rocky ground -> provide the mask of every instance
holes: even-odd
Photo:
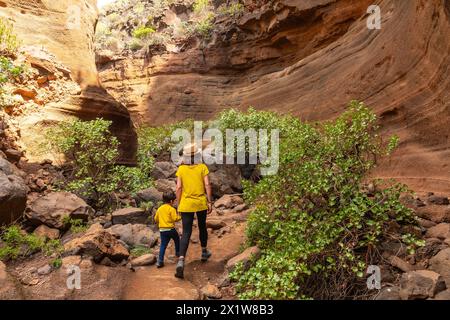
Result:
[[[72,193],[51,191],[49,186],[57,168],[48,162],[32,165],[23,160],[11,164],[11,158],[0,158],[1,167],[0,175],[10,183],[0,185],[2,199],[0,211],[3,222],[8,222],[9,214],[15,209],[15,217],[19,218],[25,208],[23,219],[24,232],[32,233],[48,239],[60,239],[63,246],[61,266],[53,266],[54,254],[35,253],[25,258],[0,263],[0,298],[5,299],[237,299],[233,284],[228,277],[228,273],[239,260],[245,262],[261,253],[257,247],[251,247],[242,252],[245,236],[246,219],[250,210],[237,193],[241,187],[234,178],[241,175],[238,168],[211,167],[211,176],[216,199],[213,212],[208,218],[209,247],[214,254],[206,264],[200,261],[200,247],[195,225],[187,260],[185,280],[175,279],[174,274],[176,260],[171,243],[166,256],[166,266],[160,270],[154,266],[159,249],[159,233],[150,218],[155,208],[140,209],[139,203],[151,201],[155,203],[161,200],[163,191],[175,188],[175,166],[168,162],[157,162],[153,174],[156,180],[155,187],[140,191],[134,198],[123,197],[123,208],[108,214],[96,212],[80,198]],[[381,248],[383,260],[380,264],[383,289],[371,291],[367,299],[449,299],[450,287],[450,207],[448,197],[429,193],[414,196],[404,196],[403,201],[418,213],[420,226],[409,231],[425,238],[425,245],[413,254],[408,253],[405,246],[396,241],[384,243]],[[67,288],[68,270],[72,266],[78,266],[81,271],[81,289],[71,289]],[[88,223],[89,229],[76,232],[67,228],[65,217],[80,219]],[[144,252],[135,253],[133,248],[145,248]],[[27,173],[23,169],[35,168],[34,173]],[[392,232],[401,227],[393,222]]]

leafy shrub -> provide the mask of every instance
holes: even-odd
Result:
[[[400,184],[377,181],[378,190],[370,195],[362,191],[361,184],[363,178],[375,165],[378,158],[388,154],[395,146],[395,138],[385,145],[377,134],[376,115],[361,103],[352,101],[348,111],[334,121],[313,125],[295,121],[289,122],[273,119],[274,114],[264,113],[259,117],[253,110],[242,117],[233,113],[227,114],[239,120],[235,126],[262,125],[272,119],[276,125],[281,124],[280,163],[278,174],[264,177],[257,185],[246,181],[244,188],[244,197],[256,207],[248,218],[247,235],[249,245],[258,245],[262,251],[261,257],[247,270],[238,267],[231,276],[237,281],[237,289],[242,299],[292,299],[307,298],[334,299],[354,297],[366,290],[364,276],[367,265],[378,262],[377,247],[382,240],[393,237],[401,241],[406,238],[411,249],[424,243],[405,232],[395,235],[388,232],[389,223],[395,221],[401,225],[416,225],[416,219],[412,211],[401,204],[399,200],[400,194],[408,190]]]
[[[51,263],[52,267],[56,269],[59,269],[62,265],[62,260],[59,256],[58,258],[53,259]]]
[[[220,11],[221,14],[226,15],[233,17],[237,17],[241,15],[244,11],[244,5],[238,2],[236,2],[229,5],[226,5],[221,8]]]
[[[144,46],[143,42],[141,40],[133,38],[129,43],[128,45],[129,49],[133,51],[137,51],[143,48]]]
[[[36,252],[41,251],[47,256],[54,254],[61,254],[63,250],[61,243],[57,240],[46,240],[33,234],[28,234],[22,231],[18,225],[13,225],[3,229],[0,238],[4,243],[3,247],[0,248],[0,260],[11,259],[16,259],[19,257],[25,257]]]
[[[194,127],[194,121],[190,119],[182,121],[169,125],[160,126],[156,127],[146,126],[139,128],[138,132],[138,158],[143,159],[147,159],[152,158],[161,154],[165,152],[170,152],[171,148],[175,146],[176,142],[171,141],[171,136],[173,131],[177,129],[186,129],[192,132]]]
[[[147,37],[151,34],[155,32],[155,29],[151,28],[152,27],[140,26],[133,31],[133,37],[137,38],[138,39],[143,39]]]
[[[215,16],[211,13],[195,23],[194,29],[196,34],[204,38],[209,38],[214,27],[214,22],[213,24],[214,17]]]
[[[193,11],[196,13],[200,13],[207,9],[210,5],[210,1],[208,0],[195,0],[194,4],[193,5]]]
[[[66,226],[70,227],[70,231],[73,233],[79,233],[84,232],[88,229],[88,225],[81,219],[74,219],[69,216],[67,216],[63,218],[63,222]]]
[[[149,176],[152,169],[152,160],[148,160],[141,157],[137,168],[116,165],[119,155],[119,143],[116,137],[112,135],[109,129],[111,121],[100,119],[89,121],[76,120],[61,122],[57,126],[50,128],[46,134],[46,140],[52,150],[65,155],[73,170],[66,180],[60,182],[62,189],[76,193],[85,198],[95,207],[102,208],[111,205],[112,196],[113,192],[128,192],[133,193],[149,186],[151,182]]]
[[[141,245],[140,245],[133,247],[130,251],[130,255],[134,258],[140,257],[140,256],[151,253],[150,247],[149,249],[148,247]]]
[[[3,52],[8,54],[12,54],[16,52],[17,51],[20,44],[20,42],[17,37],[15,33],[13,31],[13,27],[12,23],[5,19],[0,17],[0,53]]]

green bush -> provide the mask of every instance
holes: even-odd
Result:
[[[14,54],[18,49],[20,42],[17,37],[15,33],[13,31],[13,27],[12,23],[5,19],[0,17],[0,53]]]
[[[215,16],[211,13],[195,23],[194,28],[195,33],[200,36],[204,38],[209,38],[214,27],[214,22],[213,24],[214,17]]]
[[[169,125],[159,126],[155,127],[145,126],[138,129],[138,158],[143,159],[149,159],[159,155],[166,152],[170,152],[171,148],[175,146],[176,142],[171,141],[171,136],[173,131],[177,129],[186,129],[193,133],[194,124],[194,120],[189,119]]]
[[[146,38],[151,34],[155,32],[155,29],[151,28],[152,27],[140,26],[133,31],[133,37],[138,39],[142,39]]]
[[[111,206],[114,192],[127,192],[134,193],[141,189],[148,187],[151,183],[150,177],[153,161],[139,157],[138,168],[116,165],[119,155],[119,143],[116,137],[108,130],[112,122],[100,119],[90,121],[75,120],[62,122],[48,130],[46,134],[46,139],[51,150],[64,155],[71,166],[72,172],[65,181],[59,182],[62,189],[76,193],[85,198],[96,208]]]
[[[143,42],[141,40],[133,38],[128,44],[129,49],[133,51],[137,51],[143,48],[144,46]]]
[[[223,6],[220,11],[221,14],[226,15],[233,17],[237,17],[241,15],[244,11],[244,5],[238,2],[234,2],[236,3],[231,3],[233,4]]]
[[[4,243],[2,247],[0,247],[0,260],[12,259],[16,259],[20,257],[25,257],[36,252],[41,251],[47,256],[54,254],[60,255],[63,251],[63,248],[59,240],[46,240],[33,234],[28,234],[22,231],[18,225],[13,225],[6,228],[6,227],[1,230],[0,238]]]
[[[210,1],[208,0],[195,0],[194,4],[193,5],[193,11],[196,13],[200,13],[207,9],[210,5]]]
[[[67,216],[63,218],[63,223],[71,229],[69,230],[73,233],[79,233],[84,232],[90,227],[81,219],[74,219],[69,216]]]
[[[364,277],[367,266],[378,262],[377,247],[382,240],[397,238],[399,242],[406,239],[411,250],[423,243],[407,233],[395,235],[388,231],[389,224],[394,221],[402,225],[415,225],[416,221],[413,211],[402,205],[399,200],[400,194],[408,190],[400,184],[377,181],[377,191],[370,195],[362,191],[361,184],[368,171],[374,167],[378,158],[388,154],[395,146],[397,139],[393,138],[389,144],[384,143],[377,134],[376,115],[361,103],[352,101],[348,111],[335,120],[316,125],[303,123],[297,120],[273,119],[275,114],[251,112],[242,115],[231,113],[221,121],[230,124],[233,116],[238,126],[245,128],[251,125],[262,126],[273,121],[275,126],[280,125],[280,164],[278,174],[265,177],[257,184],[246,182],[244,186],[244,197],[256,207],[248,218],[247,235],[249,245],[257,245],[262,251],[261,257],[247,270],[237,267],[232,276],[237,282],[236,287],[241,298],[248,299],[297,299],[306,298],[329,299],[352,298],[367,290]]]
[[[140,256],[151,253],[152,252],[151,249],[147,247],[142,245],[140,245],[133,247],[130,251],[130,255],[134,258],[140,257]]]

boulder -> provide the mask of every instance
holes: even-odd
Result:
[[[442,276],[435,272],[428,270],[420,270],[408,272],[403,274],[400,283],[400,290],[399,294],[402,300],[411,300],[432,298],[438,293],[446,289],[446,285]]]
[[[67,228],[64,218],[69,217],[75,219],[81,219],[86,221],[94,214],[94,210],[89,206],[88,206],[84,200],[71,193],[65,192],[53,192],[34,201],[27,207],[25,214],[26,217],[32,225],[37,225],[44,224],[52,228],[63,229]]]
[[[145,254],[141,256],[136,258],[131,261],[131,266],[134,267],[151,265],[155,263],[156,263],[156,256],[152,254]]]
[[[430,220],[425,219],[421,218],[418,218],[418,222],[420,226],[427,229],[432,227],[436,225],[436,223]]]
[[[147,212],[143,209],[139,208],[134,208],[130,207],[132,208],[125,208],[117,210],[112,213],[112,222],[114,225],[119,224],[145,224],[150,221],[149,220],[149,216]]]
[[[8,176],[9,175],[15,175],[24,178],[26,174],[15,166],[15,165],[11,163],[5,159],[0,157],[0,172],[2,172]]]
[[[414,271],[415,267],[402,259],[396,256],[390,256],[388,259],[389,262],[392,266],[397,268],[404,272]]]
[[[138,204],[142,202],[152,202],[154,205],[163,200],[162,199],[163,193],[159,191],[154,187],[152,187],[140,191],[136,193],[135,199]]]
[[[48,263],[47,265],[46,265],[42,267],[37,270],[37,274],[42,276],[47,275],[51,273],[53,269],[52,268]]]
[[[422,260],[425,259],[429,259],[433,257],[442,250],[446,248],[447,247],[440,239],[436,238],[428,238],[425,240],[425,244],[423,247],[419,247],[416,252],[416,257],[417,257]]]
[[[60,236],[60,232],[58,229],[50,228],[49,227],[45,225],[41,225],[35,229],[33,233],[39,237],[41,237],[47,239],[52,239],[50,240],[58,239]]]
[[[177,167],[173,162],[165,161],[163,162],[156,162],[155,164],[151,175],[155,180],[162,179],[174,178],[177,170]]]
[[[244,265],[244,269],[247,269],[250,265],[250,263],[253,258],[258,259],[261,253],[260,249],[256,246],[252,246],[254,247],[250,247],[245,250],[240,254],[227,261],[226,268],[228,271],[232,271],[236,265],[236,264],[241,263]]]
[[[206,224],[207,228],[210,228],[214,230],[218,230],[226,226],[226,223],[223,221],[219,219],[207,219]]]
[[[448,206],[436,205],[430,205],[425,207],[417,209],[416,212],[418,216],[424,219],[430,220],[435,223],[450,222],[450,207]],[[425,226],[424,227],[428,228],[431,226]]]
[[[146,225],[136,224],[127,224],[125,225],[114,225],[110,228],[106,229],[106,231],[118,238],[130,246],[133,247],[141,245],[152,247],[157,243],[158,238],[158,234],[153,231],[150,227]]]
[[[440,223],[435,226],[428,229],[425,235],[425,237],[430,238],[436,238],[444,240],[445,239],[450,237],[450,224],[448,223]]]
[[[22,178],[18,176],[14,175],[8,175],[1,171],[0,172],[0,225],[9,224],[20,218],[23,214],[26,207],[27,196],[28,188]]]
[[[112,234],[103,229],[100,224],[94,224],[89,228],[85,234],[68,242],[64,246],[64,255],[84,255],[93,257],[95,262],[100,262],[102,259],[107,258],[113,261],[121,261],[129,257],[129,252]]]
[[[208,284],[203,287],[200,290],[202,294],[208,298],[213,299],[221,299],[222,297],[222,295],[220,291],[216,286],[211,284]]]
[[[24,154],[20,151],[13,149],[7,149],[6,151],[5,149],[5,154],[7,157],[7,159],[15,163],[19,161],[23,155]]]
[[[443,291],[442,291],[439,293],[435,295],[434,300],[450,300],[450,289],[448,289]]]
[[[450,248],[447,248],[441,251],[429,260],[429,269],[441,274],[445,281],[448,288],[450,289]]]
[[[238,205],[235,207],[233,209],[234,212],[241,212],[247,209],[248,208],[246,204],[244,203],[239,205]]]
[[[238,206],[244,204],[244,203],[243,199],[239,196],[235,195],[224,195],[214,203],[214,206],[219,209],[232,209]]]
[[[428,197],[428,202],[432,204],[441,205],[449,205],[450,203],[448,198],[444,196],[432,195]]]
[[[242,178],[238,165],[220,165],[216,171],[210,172],[209,176],[212,190],[214,197],[219,198],[226,194],[239,193],[242,191],[242,186],[241,182]]]
[[[380,290],[380,291],[375,297],[374,299],[377,300],[399,300],[401,299],[399,294],[400,288],[396,287],[385,287]]]
[[[163,193],[166,192],[171,192],[169,191],[175,192],[176,190],[176,183],[174,180],[166,179],[160,179],[156,181],[155,182],[155,186],[158,191]]]

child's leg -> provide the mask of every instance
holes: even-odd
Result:
[[[180,255],[180,238],[178,232],[175,230],[173,230],[173,233],[172,233],[175,246],[175,253],[178,258]]]
[[[158,262],[161,263],[165,262],[164,261],[165,252],[168,244],[170,240],[170,232],[164,231],[162,232],[160,232],[160,237],[161,241],[159,254],[159,258]]]

